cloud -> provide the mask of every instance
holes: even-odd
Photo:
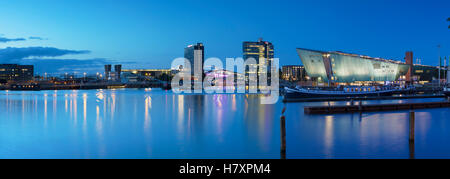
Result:
[[[0,37],[0,43],[4,43],[16,41],[24,41],[27,39],[21,38],[16,38],[12,39],[3,37]]]
[[[31,57],[57,57],[66,55],[70,55],[85,54],[90,53],[90,51],[84,50],[79,51],[77,50],[69,50],[61,49],[50,47],[31,47],[21,48],[9,47],[4,49],[0,49],[0,62],[4,63],[13,60],[23,59]]]
[[[49,40],[47,38],[37,37],[32,36],[27,39],[34,40]]]

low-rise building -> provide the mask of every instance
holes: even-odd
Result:
[[[32,65],[28,65],[8,64],[0,64],[0,81],[24,82],[28,81],[32,81],[34,76],[34,66]]]
[[[306,72],[304,66],[298,65],[289,65],[287,66],[283,66],[282,69],[282,79],[288,81],[294,82],[295,81],[306,81]]]

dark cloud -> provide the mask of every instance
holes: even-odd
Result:
[[[37,37],[32,36],[27,39],[34,40],[49,40],[47,38]]]
[[[0,43],[4,43],[16,41],[24,41],[27,39],[21,38],[16,38],[12,39],[3,37],[0,37]]]
[[[60,56],[67,55],[86,54],[91,52],[90,51],[84,50],[80,51],[74,50],[68,50],[49,47],[35,47],[17,48],[9,47],[4,49],[0,49],[0,63],[8,63],[8,61],[22,59],[32,57],[56,57]]]

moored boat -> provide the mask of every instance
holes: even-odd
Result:
[[[294,88],[285,88],[285,97],[306,97],[304,98],[311,97],[352,97],[375,96],[390,96],[394,94],[399,94],[411,92],[411,88],[384,87],[368,87],[349,87],[329,89],[328,90],[324,89],[314,89],[297,87],[293,89]]]
[[[450,87],[448,84],[445,88],[444,86],[443,92],[446,96],[450,96]]]

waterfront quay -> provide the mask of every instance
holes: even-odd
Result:
[[[0,123],[3,128],[0,133],[5,138],[0,141],[0,158],[106,158],[121,159],[140,158],[162,159],[192,158],[247,159],[251,158],[280,159],[281,128],[280,117],[285,107],[285,125],[286,159],[337,158],[381,158],[385,159],[410,158],[409,139],[409,110],[350,113],[321,114],[309,115],[304,113],[304,107],[326,105],[326,102],[314,102],[284,103],[280,101],[272,105],[261,105],[261,95],[225,94],[179,95],[167,90],[122,89],[112,90],[101,90],[9,91],[0,91]],[[450,151],[448,127],[450,124],[446,117],[450,114],[447,108],[415,109],[416,125],[415,158],[450,158]],[[362,101],[366,105],[373,104],[439,102],[443,99],[431,98],[427,99],[380,100]],[[331,105],[346,105],[346,101],[335,101]]]
[[[445,95],[437,94],[435,95],[403,95],[389,96],[365,97],[355,97],[351,98],[347,97],[332,97],[304,98],[285,98],[284,97],[283,102],[287,103],[306,102],[313,102],[334,101],[349,101],[354,100],[352,101],[371,100],[390,100],[411,99],[418,99],[439,98],[445,98]]]
[[[450,101],[441,101],[439,102],[432,102],[410,103],[404,103],[382,104],[375,104],[363,105],[361,102],[357,105],[346,105],[312,106],[308,106],[303,109],[306,114],[324,114],[343,113],[366,112],[392,111],[403,110],[429,109],[430,108],[446,108],[450,107]]]
[[[22,84],[24,85],[18,84],[5,85],[1,86],[0,84],[0,90],[5,90],[28,91],[51,90],[78,90],[101,89],[106,89],[129,88],[153,88],[170,89],[170,84],[167,82],[156,81],[152,82],[139,82],[131,83],[109,82],[87,83],[64,84],[44,83],[36,83]]]

